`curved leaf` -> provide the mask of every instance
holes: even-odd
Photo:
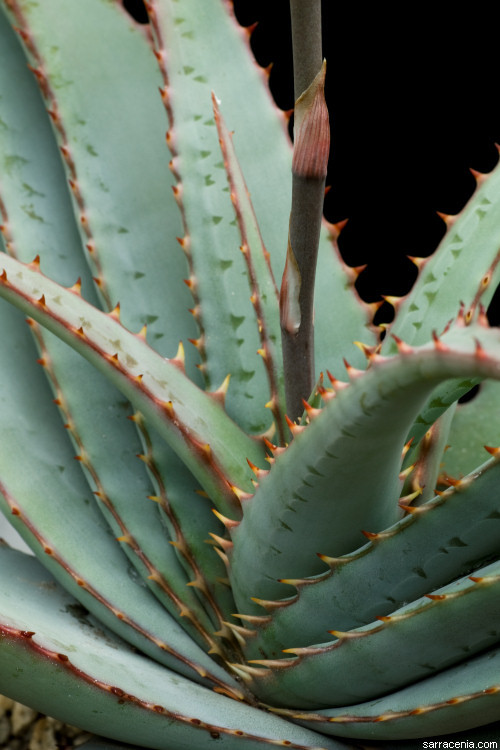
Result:
[[[235,744],[254,749],[281,743],[297,750],[343,750],[343,743],[324,737],[241,702],[204,688],[136,653],[90,618],[68,594],[59,588],[49,574],[41,568],[35,559],[0,546],[2,584],[0,588],[0,691],[28,704],[45,713],[111,738],[160,750],[212,746],[214,739],[231,749]]]
[[[376,534],[396,522],[404,514],[398,503],[403,478],[399,474],[407,432],[420,408],[437,384],[454,376],[477,376],[499,378],[500,346],[499,331],[481,326],[457,327],[430,346],[413,349],[402,345],[400,354],[391,358],[374,357],[367,372],[353,372],[351,384],[333,384],[336,391],[323,395],[327,403],[321,411],[310,410],[311,422],[306,428],[297,427],[293,443],[278,455],[268,475],[263,477],[254,497],[243,504],[244,515],[240,524],[230,531],[235,546],[230,555],[231,579],[240,614],[261,613],[251,598],[279,599],[291,594],[283,584],[321,572],[323,567],[318,554],[336,557],[356,550],[364,541],[363,533]]]
[[[130,333],[113,316],[101,313],[84,301],[79,295],[56,284],[40,273],[36,264],[28,267],[7,256],[1,259],[3,274],[0,280],[0,294],[47,327],[72,346],[109,377],[115,384],[144,414],[167,441],[171,443],[193,473],[218,502],[223,512],[236,512],[239,506],[238,487],[251,489],[249,470],[244,468],[245,458],[262,463],[263,451],[230,420],[219,403],[194,385],[178,368],[175,363],[161,357],[148,346],[141,336]]]

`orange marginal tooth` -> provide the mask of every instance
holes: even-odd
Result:
[[[398,504],[401,509],[410,514],[417,514],[422,512],[422,508],[419,506],[416,507],[404,504],[404,503],[400,500]]]
[[[361,264],[363,265],[356,266],[351,268],[351,269],[354,273],[356,278],[366,269],[367,265],[368,264]]]
[[[248,493],[234,485],[230,485],[233,492],[240,502],[246,500],[247,500],[253,497],[253,494]]]
[[[352,367],[346,359],[347,358],[343,358],[343,362],[346,370],[347,370],[349,376],[351,375],[351,371],[354,369]]]
[[[33,260],[28,264],[30,268],[31,268],[38,271],[40,267],[40,257],[38,253]]]
[[[120,322],[120,303],[118,302],[111,312],[107,315],[115,320],[119,322]]]
[[[315,411],[314,407],[312,407],[308,400],[307,402],[304,397],[302,400],[302,405],[307,413],[309,414],[314,411]]]
[[[365,537],[371,541],[373,541],[379,538],[380,538],[380,534],[363,530],[361,532]]]
[[[159,87],[159,91],[164,105],[167,105],[169,101],[169,92],[167,84],[163,87]],[[146,3],[146,7],[147,9],[147,5]]]
[[[189,342],[199,350],[203,350],[203,340],[201,336],[197,339],[188,339]]]
[[[288,654],[293,654],[299,657],[311,655],[324,652],[324,649],[318,649],[311,647],[297,647],[293,648],[287,648],[282,650],[283,653]]]
[[[329,630],[327,632],[340,640],[341,639],[351,638],[358,637],[363,634],[355,633],[353,633],[349,631]]]
[[[391,335],[395,342],[397,347],[398,353],[403,354],[408,354],[413,352],[413,348],[397,336],[395,334],[391,334]]]
[[[225,378],[221,386],[214,391],[207,391],[208,395],[219,403],[224,407],[227,393],[229,387],[230,377],[229,373]]]
[[[223,515],[218,511],[216,509],[212,509],[212,511],[215,515],[223,524],[229,531],[232,529],[238,527],[241,521],[234,520],[227,517]]]
[[[317,553],[317,556],[327,565],[331,568],[335,568],[340,564],[346,563],[346,560],[342,558],[337,558],[322,554],[323,553]]]
[[[338,391],[348,387],[349,384],[347,382],[341,381],[336,378],[327,370],[327,376],[334,389]]]
[[[359,376],[363,374],[365,372],[354,367],[344,358],[343,361],[350,380],[354,379]]]
[[[255,597],[251,597],[251,600],[255,602],[256,604],[269,611],[272,611],[281,608],[287,607],[293,601],[296,599],[290,600],[276,600],[278,601],[270,600],[266,600]]]
[[[289,419],[287,415],[285,415],[285,418],[288,426],[291,432],[294,437],[301,433],[305,430],[307,426],[305,425],[299,425],[293,422]]]
[[[404,496],[399,499],[399,503],[400,507],[406,506],[422,494],[424,488],[420,486],[417,486],[416,490],[408,495]]]
[[[327,389],[322,386],[318,386],[318,393],[325,402],[326,402],[333,399],[336,395],[334,391],[330,389]]]
[[[257,21],[252,24],[248,26],[243,29],[247,34],[250,37],[258,26],[258,21]]]
[[[435,350],[445,352],[443,351],[448,351],[448,347],[442,343],[442,342],[435,330],[433,330],[432,333],[432,337],[434,345]]]
[[[500,452],[500,447],[498,447],[484,446],[484,449],[489,453],[494,456],[498,455]]]
[[[309,417],[311,418],[315,416],[319,413],[321,413],[321,409],[316,409],[304,399],[302,399],[302,402],[304,409]]]
[[[476,181],[476,182],[478,186],[485,180],[487,175],[479,171],[472,168],[470,168],[470,171]]]
[[[251,682],[254,677],[264,677],[269,674],[269,670],[262,668],[257,668],[248,666],[250,665],[235,663],[228,663],[228,666],[237,674],[239,678],[245,682]]]
[[[46,303],[45,296],[43,293],[42,296],[37,301],[39,305],[43,308],[46,308]]]
[[[453,322],[453,319],[454,318],[450,319],[444,328],[441,334],[441,337],[449,331]]]
[[[376,351],[378,347],[372,346],[368,346],[360,341],[354,341],[353,343],[361,350],[367,360],[371,361],[375,355]]]
[[[59,147],[64,159],[68,162],[71,158],[71,153],[69,147],[66,145],[68,144],[64,144]]]
[[[147,333],[147,325],[145,324],[136,335],[145,341],[146,341]]]
[[[261,479],[269,473],[269,470],[261,469],[250,461],[249,459],[246,459],[249,466],[259,481]]]
[[[280,583],[293,586],[297,588],[312,584],[312,580],[309,578],[281,578],[276,580]]]
[[[171,364],[177,367],[181,372],[185,373],[185,352],[183,343],[180,340],[177,351],[174,357],[169,360]]]
[[[274,669],[284,669],[288,668],[296,663],[296,659],[267,659],[257,660],[253,659],[248,662],[251,664],[260,664],[268,667]]]
[[[125,543],[131,546],[133,545],[133,541],[132,537],[128,534],[125,534],[121,536],[116,538],[117,541]]]
[[[285,452],[288,446],[289,445],[284,445],[286,446],[277,446],[274,450],[274,458],[276,458],[280,455]]]
[[[440,601],[445,599],[447,595],[443,594],[439,595],[433,594],[428,594],[424,596],[430,599],[433,601]]]
[[[414,469],[416,465],[415,463],[414,463],[405,469],[400,472],[398,476],[400,481],[404,481],[411,473]]]
[[[273,621],[270,616],[256,615],[250,615],[238,614],[234,613],[230,616],[240,619],[253,625],[259,627],[267,624]]]
[[[456,217],[457,216],[451,215],[437,211],[436,213],[445,223],[448,227],[455,221]]]
[[[484,306],[481,304],[479,308],[479,313],[477,321],[479,325],[485,327],[489,327],[489,323]]]
[[[81,326],[77,329],[75,329],[75,331],[79,336],[84,337],[85,337],[85,333],[83,327]]]
[[[485,580],[484,577],[469,576],[469,579],[474,582],[477,583],[479,583]]]
[[[230,541],[219,536],[212,532],[209,532],[209,534],[214,540],[226,553],[232,550],[234,546],[233,542]]]
[[[345,219],[330,225],[334,227],[337,237],[333,238],[336,239],[344,229],[347,224],[349,220],[348,218]]]
[[[403,354],[410,354],[414,349],[401,339],[394,334],[392,334],[392,338],[393,338],[395,342],[397,347],[398,353]]]
[[[462,482],[462,480],[460,479],[455,478],[448,475],[442,475],[440,478],[441,483],[443,483],[449,486],[455,487],[459,486]]]
[[[80,276],[75,283],[70,287],[69,286],[69,291],[70,291],[80,296],[81,296],[81,292],[82,284]]]
[[[273,454],[277,449],[277,446],[272,443],[266,438],[264,438],[264,442],[269,451]]]
[[[255,475],[258,476],[258,475],[261,470],[253,463],[247,458],[248,459],[246,459],[249,466],[252,470]]]
[[[408,259],[420,270],[421,267],[425,264],[428,259],[424,257],[411,256],[407,256]]]
[[[174,409],[172,401],[168,401],[163,403],[163,407],[168,417],[172,419],[174,416]]]
[[[238,625],[225,621],[222,623],[227,626],[231,631],[235,635],[242,645],[245,645],[245,638],[253,637],[257,634],[255,630]]]
[[[392,305],[396,310],[400,304],[403,298],[393,295],[381,295],[383,300],[388,303]]]
[[[404,446],[402,452],[402,459],[405,457],[409,450],[414,440],[413,436]]]
[[[229,560],[227,556],[220,548],[216,547],[213,548],[213,549],[223,562],[227,570],[229,570],[230,565]]]
[[[372,720],[375,722],[381,722],[393,719],[394,718],[394,714],[395,713],[391,712],[390,713],[382,714],[379,715]]]
[[[475,345],[475,355],[477,359],[481,359],[485,360],[489,359],[487,354],[483,348],[480,342],[476,338]]]
[[[375,619],[385,623],[391,621],[392,618],[389,616],[377,616]]]
[[[463,302],[461,300],[460,304],[459,309],[456,320],[456,324],[461,327],[465,325],[465,306]]]

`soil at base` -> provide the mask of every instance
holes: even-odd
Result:
[[[90,738],[91,734],[46,716],[0,695],[0,750],[69,750],[77,748]]]

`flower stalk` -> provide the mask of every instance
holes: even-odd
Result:
[[[287,409],[290,419],[297,420],[303,412],[303,399],[309,398],[315,382],[313,309],[314,287],[318,245],[322,218],[325,184],[330,143],[329,121],[324,92],[326,64],[322,59],[321,32],[321,0],[304,3],[299,0],[290,0],[292,27],[295,102],[294,147],[292,166],[292,196],[287,255],[280,296],[280,309]]]

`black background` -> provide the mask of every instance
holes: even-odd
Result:
[[[500,109],[498,105],[500,84],[499,45],[497,38],[497,20],[477,2],[466,11],[441,3],[438,8],[404,4],[387,6],[380,4],[339,3],[323,0],[323,52],[328,61],[327,96],[332,128],[332,147],[327,184],[331,187],[325,199],[325,215],[330,222],[350,219],[340,238],[340,249],[348,265],[368,265],[356,282],[359,293],[368,301],[379,300],[381,295],[402,295],[409,289],[417,271],[406,256],[426,256],[432,252],[444,232],[444,223],[435,212],[458,213],[474,190],[475,182],[469,168],[485,172],[491,170],[499,157],[494,142],[500,142]],[[252,35],[252,47],[259,63],[266,67],[272,63],[270,87],[278,106],[286,111],[293,108],[293,90],[288,0],[234,0],[235,13],[242,26],[258,23]],[[393,309],[385,303],[376,320],[389,320]],[[141,8],[141,0],[125,0],[130,10]]]

